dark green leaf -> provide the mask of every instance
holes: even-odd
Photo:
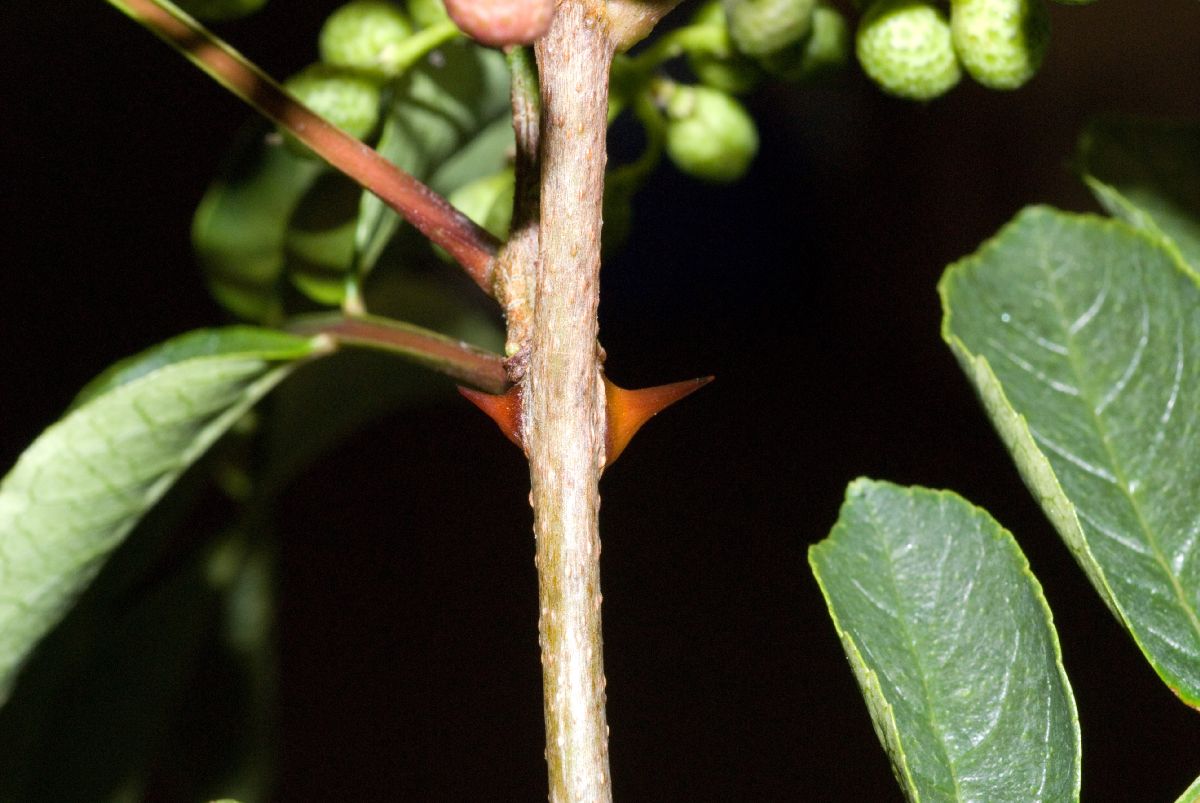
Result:
[[[810,562],[899,782],[910,800],[1062,801],[1079,799],[1080,742],[1077,716],[1048,607],[1026,561],[1012,537],[985,512],[952,494],[858,479],[849,487],[839,520],[826,540],[810,548]]]
[[[1138,232],[1123,223],[1035,208],[1027,210],[976,254],[949,268],[940,286],[945,312],[943,335],[972,381],[1027,483],[1093,583],[1170,688],[1190,705],[1200,706],[1200,428],[1200,288],[1195,277],[1161,239]]]

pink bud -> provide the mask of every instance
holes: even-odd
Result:
[[[446,11],[455,24],[468,36],[482,44],[495,47],[529,44],[544,34],[548,29],[554,13],[556,4],[555,0],[445,0]]]

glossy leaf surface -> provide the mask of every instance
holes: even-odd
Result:
[[[810,549],[811,564],[896,775],[909,800],[1065,801],[1079,799],[1080,743],[1077,716],[1048,607],[1026,561],[1012,537],[985,512],[953,494],[859,479],[850,485],[838,521],[828,538]]]
[[[1022,213],[978,253],[949,268],[940,286],[945,310],[943,334],[971,380],[1031,490],[1096,587],[1168,686],[1189,705],[1200,706],[1200,447],[1200,288],[1195,277],[1161,238],[1141,233],[1123,223],[1035,208]]]

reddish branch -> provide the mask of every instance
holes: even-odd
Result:
[[[188,16],[150,0],[108,0],[177,49],[224,86],[301,141],[328,162],[380,198],[435,243],[448,251],[487,294],[493,294],[493,268],[499,242],[417,179],[392,164],[368,146],[327,122],[287,93],[276,81]]]

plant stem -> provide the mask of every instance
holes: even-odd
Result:
[[[445,249],[489,296],[493,293],[493,265],[499,242],[420,181],[384,159],[378,152],[332,125],[295,99],[266,73],[167,0],[109,0],[107,1],[175,48],[223,86],[298,139],[332,165],[384,201],[432,241]]]
[[[549,31],[536,45],[542,98],[541,152],[542,162],[540,242],[530,356],[524,383],[523,428],[530,465],[540,592],[539,632],[541,645],[550,801],[577,803],[611,800],[601,631],[598,522],[599,504],[598,482],[604,459],[604,396],[597,339],[601,215],[606,149],[608,79],[614,47],[609,38],[603,4],[585,5],[586,0],[562,0]]]
[[[537,74],[532,51],[524,46],[510,49],[507,55],[511,76],[511,96],[515,149],[514,169],[515,173],[514,207],[508,240],[501,248],[496,261],[495,295],[505,313],[507,336],[505,350],[510,379],[517,382],[524,376],[530,345],[539,245],[540,205],[540,100]]]
[[[477,348],[437,333],[403,322],[370,316],[346,317],[336,314],[320,314],[294,319],[285,328],[290,332],[305,335],[325,334],[338,346],[349,346],[386,351],[489,393],[496,394],[505,392],[510,385],[500,355]]]

